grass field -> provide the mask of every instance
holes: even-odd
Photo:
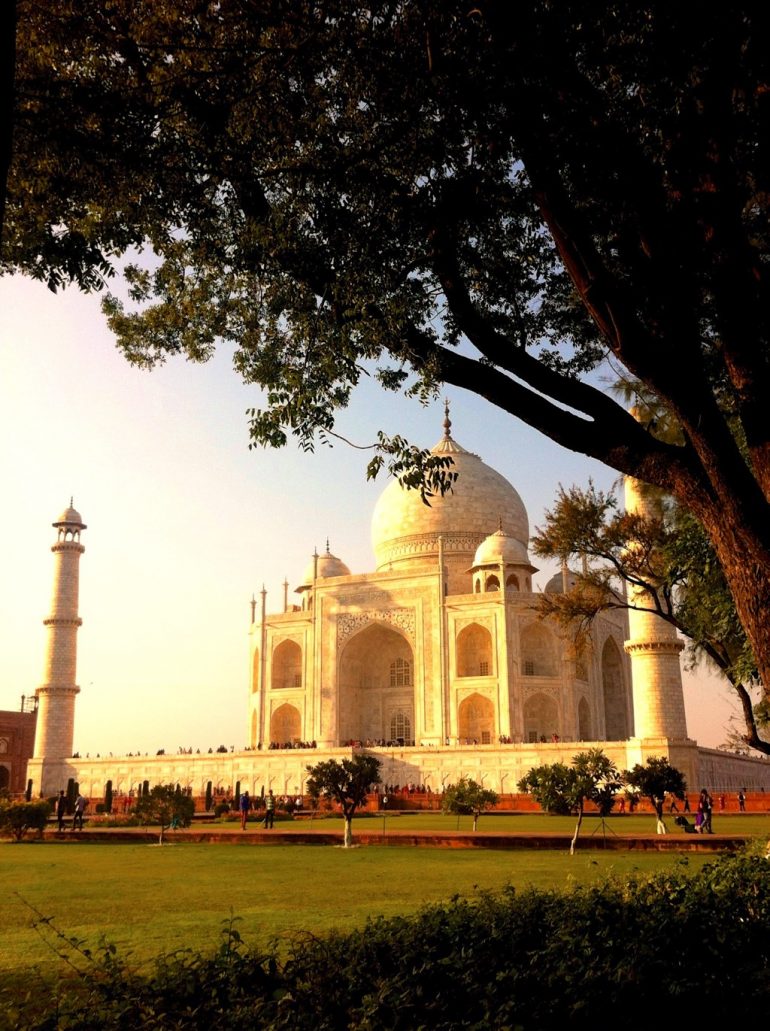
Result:
[[[120,955],[139,967],[158,954],[186,947],[208,953],[217,947],[224,922],[231,914],[239,918],[237,927],[249,944],[258,946],[302,932],[321,933],[329,929],[361,926],[369,916],[413,913],[425,904],[506,885],[561,889],[611,874],[648,873],[682,863],[698,869],[709,857],[636,852],[541,852],[367,848],[347,850],[300,845],[257,848],[188,844],[175,846],[86,844],[75,846],[30,843],[0,845],[0,881],[5,887],[0,917],[0,980],[7,984],[37,969],[54,978],[59,962],[50,946],[56,942],[44,916],[63,934],[96,946],[102,934],[117,946]]]
[[[236,916],[238,930],[250,946],[261,947],[274,940],[287,942],[295,935],[362,926],[368,917],[407,914],[429,903],[511,885],[559,890],[607,876],[652,872],[683,864],[694,871],[708,861],[709,855],[601,850],[602,835],[652,834],[655,818],[648,813],[609,818],[604,829],[597,817],[587,816],[581,836],[597,845],[572,857],[565,851],[526,851],[369,847],[349,850],[313,845],[278,845],[257,847],[183,843],[167,845],[34,842],[0,844],[0,884],[4,885],[0,919],[0,984],[20,983],[38,971],[49,981],[67,968],[56,956],[57,941],[52,928],[95,949],[102,935],[117,946],[120,956],[139,968],[160,954],[188,948],[206,953],[215,951],[225,922]],[[470,831],[471,818],[418,813],[360,818],[353,828],[386,835],[398,831]],[[479,823],[479,831],[572,834],[574,818],[524,814],[515,816],[484,815]],[[715,816],[716,833],[770,838],[770,814],[729,814]],[[342,830],[340,819],[314,820],[318,830]],[[241,834],[238,824],[216,823],[209,829]],[[276,829],[308,830],[306,821],[276,824]]]

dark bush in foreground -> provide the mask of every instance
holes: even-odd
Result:
[[[428,908],[414,917],[373,920],[360,931],[295,942],[287,958],[251,953],[229,925],[224,946],[213,958],[185,954],[159,960],[151,977],[129,976],[111,951],[44,1017],[32,1017],[27,1005],[6,1011],[16,1029],[204,1028],[211,1029],[389,1029],[522,1029],[619,1027],[637,1029],[688,1023],[692,1015],[708,1016],[710,1024],[766,1019],[770,997],[770,861],[755,851],[719,859],[691,876],[683,869],[635,881],[612,881],[563,893],[513,890]],[[42,997],[39,985],[30,987],[30,999]]]

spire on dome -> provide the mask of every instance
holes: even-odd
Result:
[[[443,423],[444,431],[444,439],[451,439],[451,421],[449,417],[449,403],[448,398],[445,398],[445,418]]]

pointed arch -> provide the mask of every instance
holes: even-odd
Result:
[[[492,636],[488,629],[476,623],[472,623],[461,630],[456,639],[456,661],[458,677],[474,677],[491,675],[493,671],[493,659]]]
[[[257,739],[258,716],[256,710],[253,710],[251,715],[250,728],[250,745],[252,749],[256,748],[259,743]]]
[[[557,646],[552,634],[542,624],[532,624],[522,630],[520,638],[522,664],[521,668],[523,676],[557,676]]]
[[[612,638],[607,638],[602,650],[601,663],[601,672],[605,722],[605,734],[607,740],[626,740],[630,735],[628,707],[624,682],[622,655],[618,646]]]
[[[509,574],[506,580],[506,590],[509,592],[520,592],[520,584],[518,576],[514,574]]]
[[[586,698],[581,698],[578,704],[578,736],[581,741],[588,741],[593,740],[593,734],[590,707]]]
[[[302,650],[296,642],[290,640],[286,640],[279,643],[273,652],[271,674],[271,690],[302,687]]]
[[[458,735],[461,743],[466,741],[484,744],[490,744],[495,738],[495,707],[491,700],[477,693],[473,694],[461,701],[458,712]]]
[[[485,592],[496,592],[500,590],[500,581],[498,576],[494,574],[489,574],[486,579],[485,586]]]
[[[271,714],[270,729],[270,741],[279,744],[289,744],[301,738],[301,720],[299,710],[289,703],[283,703]]]
[[[560,733],[558,708],[554,699],[542,692],[538,692],[528,698],[524,706],[524,718],[525,738],[526,742],[551,741],[553,733]]]

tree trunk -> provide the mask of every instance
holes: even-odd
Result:
[[[578,816],[572,840],[570,846],[570,855],[574,855],[575,849],[582,823],[583,815],[583,808],[581,806],[578,812]]]
[[[479,813],[475,812],[473,814],[473,824],[472,828],[473,832],[476,832],[477,828],[478,818]]]
[[[164,827],[162,823],[161,825],[159,839],[159,844],[162,845],[164,844]]]
[[[348,815],[344,815],[344,830],[343,845],[346,849],[352,845],[352,817]]]
[[[678,499],[693,511],[703,524],[714,546],[734,600],[737,613],[752,646],[763,688],[764,699],[770,698],[770,621],[766,616],[770,610],[770,533],[766,526],[757,524],[756,513],[747,513],[745,505],[737,498],[726,500],[722,494],[714,504],[703,506],[701,497],[695,502],[686,490],[676,492]]]

